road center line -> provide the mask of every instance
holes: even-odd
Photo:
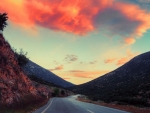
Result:
[[[53,98],[52,100],[45,110],[41,113],[43,113],[49,108],[53,101]]]
[[[95,113],[91,111],[87,109],[87,111],[91,112],[89,113]]]

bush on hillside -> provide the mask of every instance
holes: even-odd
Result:
[[[29,58],[27,56],[27,52],[23,51],[23,49],[20,49],[20,51],[18,53],[17,50],[13,48],[15,54],[17,59],[18,63],[21,67],[27,64],[29,60]]]
[[[146,107],[150,106],[148,103],[147,99],[142,98],[128,97],[121,97],[117,99],[119,100],[117,101],[125,103],[132,105],[134,105],[139,107],[148,106]]]
[[[59,96],[60,91],[59,88],[54,88],[54,95]]]
[[[63,90],[61,90],[61,94],[64,95],[65,95],[65,91]]]

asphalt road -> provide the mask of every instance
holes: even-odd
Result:
[[[77,96],[76,94],[76,96],[72,96],[64,98],[51,98],[48,103],[34,112],[32,113],[130,113],[128,112],[127,112],[115,109],[110,108],[97,105],[88,103],[82,102],[75,100]]]

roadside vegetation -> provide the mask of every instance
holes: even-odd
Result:
[[[96,101],[101,100],[107,103],[111,103],[116,102],[119,104],[126,105],[132,105],[138,107],[150,107],[150,65],[149,61],[150,56],[150,52],[148,52],[143,54],[142,54],[134,58],[127,63],[125,64],[113,71],[104,75],[89,82],[81,85],[75,86],[70,88],[73,92],[85,95],[87,95],[90,100]]]
[[[36,75],[32,74],[28,75],[27,75],[30,79],[31,80],[36,82],[42,84],[52,87],[53,87],[64,88],[53,83],[48,82],[42,79],[43,78],[38,78]]]
[[[19,66],[21,66],[21,67],[27,64],[29,60],[29,58],[27,56],[27,52],[26,52],[22,49],[21,48],[18,52],[17,49],[13,48],[12,49],[14,52],[18,62]]]
[[[133,113],[150,113],[150,108],[148,107],[143,108],[134,106],[132,105],[123,104],[119,102],[116,101],[111,103],[107,103],[103,101],[98,100],[100,101],[93,101],[89,99],[87,98],[89,97],[83,96],[78,96],[77,100],[84,102],[95,104],[102,106],[110,107],[111,108],[118,109],[126,111]]]
[[[19,103],[15,103],[15,105],[11,106],[4,106],[0,105],[1,106],[0,109],[0,113],[31,113],[36,109],[37,109],[42,106],[46,104],[48,102],[49,98],[44,97],[40,96],[27,95],[23,98],[21,99]]]

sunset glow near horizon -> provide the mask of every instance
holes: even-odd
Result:
[[[82,0],[17,0],[17,2],[13,0],[3,0],[0,4],[0,13],[8,13],[9,20],[8,21],[8,26],[4,30],[4,35],[5,39],[9,42],[11,46],[17,49],[22,48],[23,50],[28,52],[28,56],[30,60],[54,73],[64,79],[75,84],[81,84],[87,82],[107,73],[112,71],[127,62],[134,57],[139,54],[149,51],[150,47],[150,29],[150,0]]]

